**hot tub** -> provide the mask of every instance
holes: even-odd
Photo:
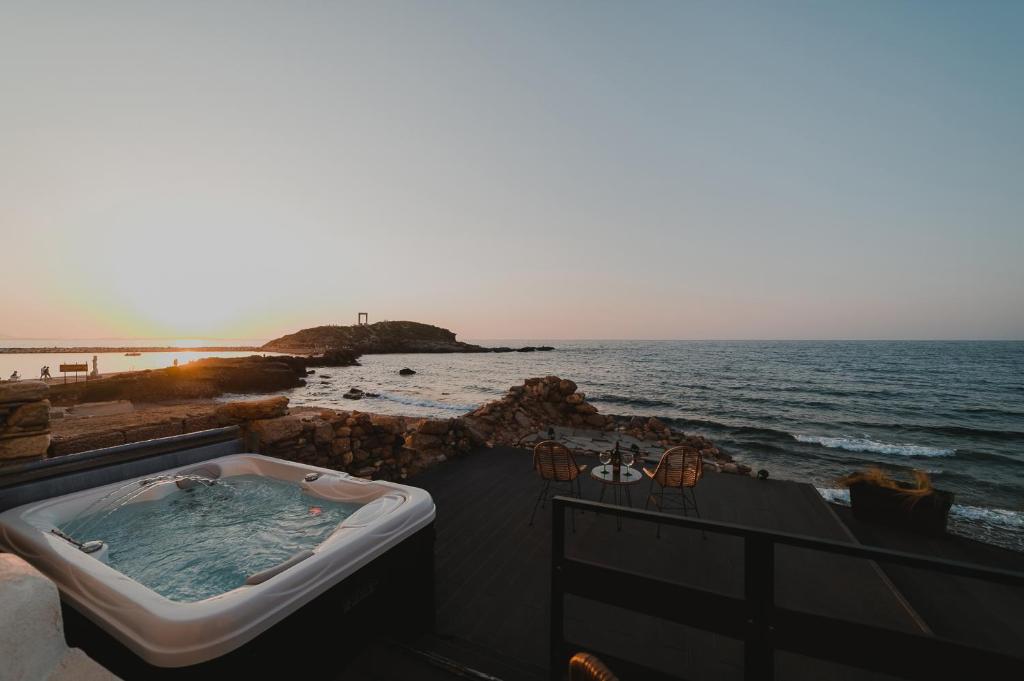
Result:
[[[57,583],[63,597],[76,609],[147,662],[160,667],[181,667],[206,662],[235,650],[354,573],[364,572],[371,563],[432,523],[436,512],[431,497],[423,490],[389,482],[361,480],[344,473],[252,454],[236,454],[19,506],[0,514],[0,546],[25,558]]]

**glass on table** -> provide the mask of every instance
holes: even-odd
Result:
[[[625,466],[630,467],[632,466],[635,460],[635,456],[633,452],[627,450],[622,453],[622,461]]]
[[[604,465],[608,465],[611,460],[611,452],[606,450],[607,451],[602,451],[599,455],[600,462]]]

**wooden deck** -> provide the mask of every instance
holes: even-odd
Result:
[[[335,613],[326,605],[316,616],[290,627],[274,627],[290,633],[262,652],[293,670],[298,663],[304,678],[387,681],[467,678],[533,681],[548,678],[549,582],[552,516],[549,505],[529,527],[528,520],[541,483],[531,468],[531,453],[520,449],[498,448],[479,452],[435,468],[409,482],[430,492],[437,507],[435,557],[436,579],[436,631],[401,645],[388,635],[387,622],[402,617],[401,611],[382,613],[384,630],[357,626],[341,631]],[[650,522],[624,520],[620,531],[614,519],[589,513],[576,516],[576,531],[565,532],[568,555],[688,585],[740,596],[744,586],[742,547],[738,538],[662,526],[660,539]],[[568,639],[620,659],[655,668],[665,676],[692,681],[742,679],[743,646],[739,641],[569,596],[566,601],[566,631]],[[781,606],[911,632],[921,631],[921,621],[874,562],[779,546],[776,553],[776,602]],[[695,490],[703,518],[842,541],[852,541],[852,534],[809,484],[710,473]],[[154,678],[152,670],[133,673],[127,650],[108,641],[75,635],[91,628],[72,612],[66,612],[68,638],[109,666],[116,666],[125,678]],[[781,653],[776,658],[777,679],[875,679],[884,677]],[[659,598],[657,593],[644,593],[626,579],[607,588],[626,590],[639,605]],[[250,678],[279,677],[265,662],[237,675]],[[583,498],[597,500],[602,486],[587,474],[582,483]],[[445,659],[491,676],[483,676],[442,670]],[[642,507],[648,483],[644,480],[632,488],[633,506]],[[640,677],[620,666],[615,670],[624,681]]]
[[[449,657],[505,680],[547,678],[551,506],[539,513],[534,527],[527,524],[540,484],[532,471],[529,451],[497,448],[434,469],[411,481],[433,494],[438,511],[436,524],[437,632],[415,643],[416,648]],[[567,551],[571,555],[694,586],[740,595],[743,587],[742,548],[738,539],[663,526],[659,540],[652,524],[625,521],[619,531],[613,519],[586,514],[576,517],[576,532],[567,532]],[[672,676],[690,680],[742,678],[743,647],[738,641],[570,597],[566,606],[568,638],[622,658],[652,666]],[[776,563],[777,600],[780,605],[906,631],[921,631],[918,620],[872,562],[825,555],[814,551],[779,548]],[[698,485],[697,496],[703,517],[847,542],[852,537],[811,485],[711,473]],[[780,679],[882,678],[857,671],[780,654],[777,667]],[[387,659],[366,659],[356,666],[370,678],[389,678]],[[601,485],[587,474],[583,484],[583,498],[597,500]],[[632,487],[633,505],[641,508],[648,488],[646,480]],[[638,604],[659,595],[635,592]],[[609,584],[607,588],[632,589],[630,583]]]

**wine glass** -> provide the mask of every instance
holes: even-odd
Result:
[[[630,467],[632,466],[635,460],[635,454],[631,451],[627,450],[622,453],[622,461],[625,466]]]
[[[611,459],[611,452],[606,450],[599,453],[599,459],[602,465],[606,466],[610,463]]]

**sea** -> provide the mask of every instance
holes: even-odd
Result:
[[[357,367],[318,369],[305,386],[284,392],[293,403],[410,416],[456,416],[500,395],[529,376],[556,375],[574,380],[603,414],[656,416],[686,431],[705,435],[738,460],[777,478],[810,482],[829,500],[848,504],[848,495],[835,482],[840,476],[876,465],[908,480],[913,469],[926,471],[936,487],[954,492],[957,498],[949,519],[952,532],[1024,552],[1024,341],[567,341],[536,339],[473,340],[483,345],[553,345],[555,351],[530,353],[366,355]],[[354,402],[341,397],[351,386],[380,395]],[[260,344],[256,342],[203,341],[206,345]],[[0,355],[0,373],[13,358],[26,355]],[[405,366],[418,372],[410,377],[397,374]]]

